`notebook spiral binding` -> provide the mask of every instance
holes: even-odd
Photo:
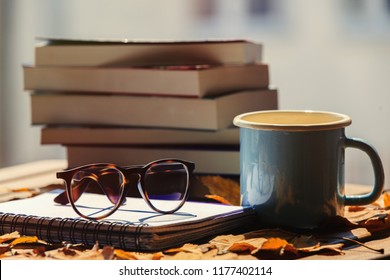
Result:
[[[22,235],[26,235],[35,236],[50,243],[68,242],[77,244],[81,243],[87,246],[92,246],[98,243],[103,246],[107,245],[122,249],[143,250],[142,243],[140,239],[140,235],[143,227],[148,225],[144,223],[136,225],[132,223],[127,223],[104,221],[99,221],[85,220],[77,218],[60,218],[40,217],[32,215],[5,213],[0,213],[0,234],[4,234],[17,231]]]

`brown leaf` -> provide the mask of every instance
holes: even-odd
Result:
[[[349,206],[348,209],[349,212],[357,212],[362,211],[366,209],[366,207],[362,206]]]
[[[62,252],[64,255],[69,256],[75,256],[77,254],[75,250],[64,247],[64,248],[58,250],[58,252]]]
[[[384,230],[390,228],[390,213],[386,214],[377,215],[377,216],[361,222],[360,225],[366,228],[371,232],[376,232]]]
[[[201,183],[206,186],[208,190],[210,195],[216,195],[223,198],[227,201],[229,201],[229,204],[236,205],[240,205],[240,188],[239,183],[234,180],[230,178],[226,178],[219,176],[199,176],[198,178]]]
[[[46,249],[45,246],[37,246],[33,249],[33,253],[38,256],[44,257],[46,256],[45,253]]]
[[[228,251],[237,253],[241,253],[247,251],[251,253],[252,254],[256,253],[263,245],[268,240],[265,238],[254,238],[252,239],[248,239],[246,240],[233,243],[228,249]]]
[[[11,247],[7,244],[5,245],[0,245],[0,256],[9,251],[10,251]]]
[[[110,246],[104,246],[102,252],[102,254],[105,260],[112,260],[114,257],[114,247]]]

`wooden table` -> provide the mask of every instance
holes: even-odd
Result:
[[[62,183],[55,176],[55,172],[66,168],[66,160],[48,160],[24,164],[16,166],[0,169],[0,200],[8,200],[11,198],[23,198],[35,193],[43,192],[49,186]],[[366,247],[355,244],[350,244],[343,248],[343,254],[330,255],[324,254],[313,254],[300,258],[306,260],[357,260],[380,259],[390,259],[390,228],[364,241],[364,245],[378,249],[383,249],[383,253],[379,253]],[[348,184],[345,191],[349,194],[353,194],[367,192],[367,186]],[[245,253],[239,256],[245,259]]]

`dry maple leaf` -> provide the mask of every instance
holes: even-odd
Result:
[[[267,240],[266,238],[251,238],[253,239],[248,239],[246,240],[233,243],[227,250],[231,252],[239,253],[242,252],[248,251],[252,254],[256,253],[259,249],[261,249],[264,243],[268,241]]]
[[[266,242],[265,241],[261,247],[262,250],[280,250],[284,248],[287,244],[289,244],[286,240],[279,238],[269,238]]]
[[[223,198],[231,204],[234,205],[240,205],[240,188],[239,183],[232,179],[219,176],[199,176],[198,178],[201,183],[206,186],[209,192],[208,196],[209,195],[215,195]]]

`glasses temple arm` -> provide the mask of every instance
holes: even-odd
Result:
[[[57,204],[65,205],[69,203],[69,201],[66,191],[63,191],[63,192],[59,194],[54,198],[54,202],[59,203]]]

